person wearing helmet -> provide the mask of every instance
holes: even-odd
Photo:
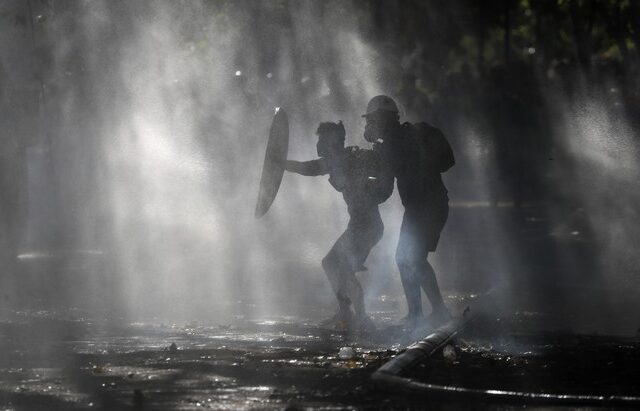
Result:
[[[317,152],[319,159],[303,162],[288,160],[285,166],[287,171],[307,176],[316,176],[329,174],[329,182],[337,191],[342,193],[350,218],[346,229],[342,234],[322,261],[322,266],[336,295],[339,307],[336,315],[327,324],[349,329],[353,325],[364,329],[370,329],[374,326],[366,313],[362,288],[354,273],[366,270],[363,265],[369,253],[382,237],[383,225],[378,206],[390,196],[393,190],[393,176],[377,152],[356,147],[344,147],[345,137],[345,130],[342,122],[336,123],[321,123],[317,130],[318,139]],[[352,304],[355,315],[351,310]]]
[[[441,295],[434,270],[428,260],[428,254],[436,250],[440,235],[448,216],[448,195],[440,174],[455,164],[451,148],[440,130],[426,123],[400,123],[397,105],[393,99],[382,94],[371,99],[363,116],[366,120],[364,136],[367,141],[374,143],[374,151],[378,151],[388,164],[396,178],[398,190],[405,209],[396,254],[396,262],[398,266],[408,306],[407,324],[413,327],[424,320],[421,299],[421,288],[425,292],[432,306],[431,324],[436,325],[448,319],[449,315]]]

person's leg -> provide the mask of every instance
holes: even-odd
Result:
[[[366,313],[363,290],[361,285],[354,273],[354,274],[350,276],[348,280],[349,286],[349,294],[352,300],[355,314],[354,319],[354,325],[359,331],[366,332],[374,331],[376,327],[374,323]]]
[[[345,279],[345,275],[341,273],[338,253],[333,248],[322,261],[322,266],[337,299],[340,311],[348,311],[351,304],[347,291],[347,285]]]
[[[366,313],[364,299],[364,295],[362,287],[355,275],[355,273],[351,273],[353,274],[348,275],[346,281],[346,287],[349,299],[352,302],[355,314],[359,317],[362,316],[366,316]]]
[[[419,263],[418,247],[414,224],[405,212],[402,223],[398,245],[396,252],[396,262],[400,273],[401,281],[407,301],[408,309],[407,320],[414,320],[422,316],[421,288],[420,278],[417,271],[417,267]]]
[[[348,323],[351,318],[351,311],[350,307],[352,302],[349,296],[349,285],[347,281],[349,277],[348,269],[345,268],[345,256],[347,251],[350,236],[347,229],[339,238],[326,256],[322,259],[322,266],[325,273],[336,296],[338,303],[338,313],[329,322],[339,322]]]
[[[419,272],[420,284],[431,304],[434,313],[439,313],[446,312],[446,308],[439,288],[435,272],[433,268],[425,256],[425,259],[419,263]]]
[[[384,228],[379,212],[375,209],[364,218],[349,225],[353,240],[351,249],[353,254],[351,262],[352,274],[347,277],[349,295],[351,298],[356,316],[364,320],[370,321],[366,313],[364,298],[364,293],[361,285],[355,274],[364,264],[373,247],[379,242],[383,234]]]
[[[441,204],[431,207],[427,211],[426,218],[424,221],[424,225],[421,229],[423,234],[424,245],[418,267],[421,285],[431,304],[432,308],[432,317],[440,320],[450,317],[443,300],[438,284],[437,278],[434,270],[428,259],[429,252],[435,251],[440,238],[440,234],[445,224],[448,217],[448,202],[443,201]]]
[[[400,272],[401,280],[407,302],[408,311],[407,316],[408,319],[416,319],[423,316],[422,309],[420,283],[417,281],[415,271],[411,266],[412,265],[398,262],[398,267]]]

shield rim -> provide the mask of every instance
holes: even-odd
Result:
[[[276,112],[272,121],[265,153],[255,211],[255,218],[260,218],[266,214],[271,207],[277,195],[281,184],[285,169],[285,164],[288,154],[289,126],[288,116],[285,110],[281,108],[276,108]]]

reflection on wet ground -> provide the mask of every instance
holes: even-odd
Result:
[[[373,371],[397,352],[407,340],[396,329],[387,327],[385,331],[366,335],[349,335],[322,328],[301,319],[277,318],[255,321],[240,321],[230,325],[206,326],[195,323],[176,325],[139,323],[127,324],[85,319],[70,319],[54,313],[42,312],[13,312],[0,323],[0,403],[7,409],[190,409],[211,408],[217,409],[307,407],[333,408],[379,406],[392,403],[411,404],[410,400],[378,393],[370,386],[368,378]],[[355,356],[340,359],[339,349],[346,346],[354,347]]]
[[[519,404],[481,403],[457,396],[433,396],[384,391],[372,384],[370,377],[375,370],[398,353],[412,341],[428,334],[430,330],[424,329],[411,335],[391,323],[383,313],[375,320],[380,330],[367,334],[347,334],[324,328],[300,318],[286,317],[236,321],[227,325],[139,323],[128,323],[81,318],[47,311],[15,312],[5,313],[0,325],[0,403],[2,410],[101,409],[183,409],[414,408],[447,409],[451,408],[516,409]],[[640,382],[637,376],[640,343],[632,338],[579,335],[538,329],[536,323],[546,325],[550,322],[537,312],[516,312],[512,319],[476,316],[452,343],[409,371],[406,376],[418,381],[471,388],[547,392],[637,395]]]
[[[591,396],[595,398],[594,406],[601,397],[623,397],[629,400],[640,397],[640,339],[629,336],[591,335],[569,332],[565,330],[544,328],[539,325],[550,323],[541,313],[517,312],[513,316],[501,318],[478,316],[447,345],[432,355],[430,359],[409,370],[405,376],[414,380],[436,385],[479,390],[490,390],[557,395]]]

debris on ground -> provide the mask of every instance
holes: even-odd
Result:
[[[446,345],[443,349],[443,356],[446,360],[451,361],[455,361],[457,358],[457,354],[454,346],[449,344],[450,345]]]
[[[344,347],[340,348],[339,353],[338,355],[340,359],[345,360],[349,360],[355,358],[356,354],[354,348],[349,346]]]

